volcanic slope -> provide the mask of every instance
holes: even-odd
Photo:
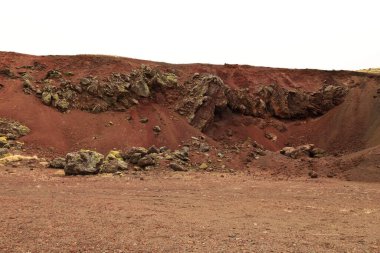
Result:
[[[179,65],[108,56],[90,55],[66,56],[36,56],[5,52],[0,52],[0,117],[20,121],[32,130],[29,134],[21,138],[28,151],[51,156],[60,155],[83,148],[96,150],[105,153],[112,149],[123,149],[134,146],[167,146],[173,149],[194,137],[202,136],[213,146],[220,148],[238,149],[238,145],[254,140],[268,150],[276,152],[285,146],[295,146],[310,143],[335,155],[328,164],[336,164],[336,160],[370,151],[374,154],[380,144],[380,76],[369,73],[338,71],[280,69],[227,64],[223,65],[193,64]],[[283,161],[283,157],[269,155],[256,162],[258,166],[269,166],[274,162],[274,167],[293,162]],[[359,162],[348,166],[353,169],[362,168],[347,176],[362,179],[366,169]],[[236,151],[238,159],[237,169],[242,168],[247,153]],[[378,175],[380,170],[374,162],[371,166],[371,175]],[[156,125],[162,130],[158,133],[152,130]]]

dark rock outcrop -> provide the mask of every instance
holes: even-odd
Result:
[[[323,87],[316,92],[309,93],[301,90],[289,89],[273,84],[274,85],[262,86],[255,91],[250,93],[248,90],[230,90],[227,92],[228,102],[228,106],[234,111],[240,112],[240,113],[257,117],[268,117],[272,116],[284,119],[297,119],[322,115],[329,110],[343,102],[345,96],[348,92],[348,88],[343,86],[329,85]]]
[[[141,69],[137,69],[128,74],[114,73],[107,78],[100,80],[96,77],[92,76],[83,77],[75,82],[64,79],[62,74],[56,70],[52,70],[48,71],[45,78],[40,81],[33,82],[28,78],[24,76],[24,91],[29,94],[33,93],[40,98],[42,102],[46,105],[54,107],[63,112],[72,109],[78,109],[97,113],[110,110],[117,111],[123,111],[138,103],[138,98],[146,98],[152,96],[152,91],[164,88],[174,88],[177,84],[177,76],[171,73],[162,73],[142,64]]]
[[[187,94],[177,107],[178,113],[186,117],[191,125],[203,130],[213,121],[215,113],[219,111],[223,111],[227,106],[227,100],[226,93],[228,88],[218,76],[207,74],[195,74],[191,80],[186,83],[189,88]]]
[[[326,153],[323,149],[317,148],[312,144],[307,144],[296,147],[285,147],[279,152],[284,155],[292,158],[295,159],[302,157],[307,157],[318,158],[322,157],[326,155]]]
[[[64,168],[66,164],[66,159],[62,157],[57,157],[50,161],[49,166],[50,168],[63,169],[64,169]]]
[[[97,174],[103,161],[104,157],[103,155],[94,151],[86,150],[81,150],[81,151],[69,153],[66,156],[66,163],[64,169],[66,175],[82,175]]]
[[[30,132],[30,129],[24,125],[16,121],[11,120],[3,118],[0,118],[0,136],[3,136],[7,138],[8,139],[14,140],[26,135]]]

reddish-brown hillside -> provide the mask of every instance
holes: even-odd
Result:
[[[5,52],[0,52],[0,116],[22,122],[31,129],[30,134],[22,138],[28,150],[49,155],[63,154],[69,151],[85,148],[106,152],[111,149],[122,149],[133,146],[167,146],[173,149],[195,136],[205,136],[208,142],[217,147],[230,147],[243,143],[249,138],[256,141],[269,150],[277,151],[285,146],[311,143],[332,153],[355,152],[380,145],[380,77],[372,74],[344,71],[299,70],[233,65],[186,64],[176,65],[118,57],[90,55],[66,56],[35,56]],[[137,103],[119,111],[119,104],[107,104],[104,110],[96,113],[88,112],[87,107],[106,98],[95,96],[91,97],[78,92],[69,107],[62,112],[51,106],[44,105],[41,101],[41,93],[38,89],[46,88],[47,84],[61,92],[67,91],[67,85],[79,84],[83,78],[93,78],[106,83],[116,74],[119,78],[141,68],[142,64],[169,78],[171,74],[176,77],[176,88],[151,87],[151,94],[138,97]],[[190,95],[199,92],[190,90],[197,84],[198,73],[201,81],[211,77],[202,76],[208,74],[221,78],[222,82],[210,81],[209,90],[205,90],[202,96],[211,98],[200,107],[198,100],[191,101]],[[52,70],[62,73],[61,79],[46,78]],[[252,97],[265,104],[264,113],[257,108],[258,104],[252,104]],[[152,129],[156,125],[160,126],[161,132],[157,136]],[[221,86],[226,97],[216,97]],[[189,103],[199,106],[192,111],[186,107]],[[25,88],[25,79],[31,84],[31,91]],[[266,90],[271,90],[272,97],[265,97]],[[135,101],[137,97],[132,94],[128,101]],[[148,123],[141,123],[140,118],[148,118]],[[328,93],[331,87],[338,90],[334,93]],[[180,110],[189,110],[181,115]],[[214,102],[222,98],[220,103]]]

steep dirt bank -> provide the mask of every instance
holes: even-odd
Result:
[[[370,74],[346,71],[297,70],[231,65],[217,65],[197,64],[177,65],[117,57],[84,55],[76,56],[34,56],[1,52],[0,57],[0,116],[20,121],[31,129],[31,133],[22,138],[28,150],[48,156],[60,155],[82,148],[94,149],[104,153],[112,149],[123,149],[134,146],[167,146],[174,149],[195,137],[202,137],[215,148],[214,155],[222,151],[230,154],[226,164],[236,169],[265,167],[274,173],[295,174],[308,170],[298,170],[291,160],[284,161],[277,151],[286,146],[294,146],[310,143],[327,150],[329,154],[351,153],[380,145],[380,77]],[[255,141],[269,150],[277,153],[257,161],[250,156],[251,141]],[[290,164],[285,172],[277,171],[285,163]],[[158,135],[152,129],[158,125],[161,130]],[[196,158],[201,162],[210,158]],[[374,166],[375,175],[379,170]],[[214,161],[221,159],[215,156]],[[321,171],[327,175],[329,171]]]

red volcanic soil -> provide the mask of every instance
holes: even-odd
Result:
[[[263,145],[268,150],[277,151],[285,146],[312,143],[332,154],[338,155],[360,151],[380,145],[380,77],[369,74],[345,71],[298,70],[232,65],[219,65],[195,64],[177,65],[117,57],[88,55],[68,56],[33,56],[14,53],[0,52],[0,69],[8,69],[16,75],[12,79],[4,73],[0,75],[0,116],[20,121],[31,129],[31,133],[22,138],[28,151],[49,156],[60,155],[83,148],[94,149],[104,153],[112,149],[123,149],[133,146],[167,146],[174,149],[193,136],[204,136],[214,147],[224,147],[242,143],[249,138]],[[277,118],[257,118],[228,111],[216,115],[213,123],[203,133],[189,124],[186,118],[178,114],[174,109],[174,105],[157,96],[153,99],[146,98],[139,100],[140,103],[124,112],[109,111],[95,114],[84,111],[74,110],[64,113],[42,104],[37,97],[25,93],[22,88],[22,81],[17,72],[31,72],[35,79],[43,79],[49,70],[58,70],[62,72],[71,72],[75,75],[69,78],[76,80],[89,75],[104,78],[113,73],[128,73],[134,69],[140,68],[141,63],[162,71],[169,71],[177,75],[180,84],[196,73],[208,73],[218,75],[225,84],[234,89],[243,88],[252,89],[260,85],[278,84],[283,87],[313,92],[321,88],[323,84],[339,84],[350,88],[344,102],[321,116],[312,118],[281,120]],[[151,128],[158,124],[163,131],[156,136]],[[256,164],[277,164],[266,157]],[[277,135],[276,141],[265,138],[265,132]],[[37,61],[38,65],[35,70],[29,70],[23,66],[33,66]],[[144,124],[139,121],[143,116],[150,120]],[[244,159],[238,155],[236,161]],[[293,166],[287,174],[292,174]],[[236,162],[235,166],[244,166]],[[293,160],[284,162],[292,164]],[[130,115],[133,120],[127,120]],[[44,67],[38,70],[39,65]],[[282,158],[278,158],[281,164]]]
[[[380,252],[379,228],[380,204],[380,75],[345,71],[297,70],[231,65],[217,65],[197,64],[177,65],[117,57],[85,55],[73,56],[37,56],[0,52],[0,134],[8,136],[0,140],[0,252],[311,252]],[[127,150],[134,146],[151,147],[168,146],[171,150],[138,157],[137,166],[127,152],[120,153],[128,166],[127,170],[88,176],[66,176],[68,159],[64,170],[49,169],[47,160],[80,149],[91,149],[106,154],[112,149]],[[320,153],[304,152],[294,159],[279,152],[282,147],[304,145]],[[30,128],[31,132],[19,139],[26,144],[22,147],[12,139],[20,126],[15,120]],[[135,84],[148,83],[150,95],[144,96],[133,90]],[[157,163],[153,166],[144,167],[139,162],[148,157]],[[167,86],[170,74],[175,74],[177,81],[175,88]],[[107,109],[97,113],[88,112],[98,107],[98,103]],[[56,107],[59,100],[68,102],[67,108]],[[172,172],[173,162],[178,166],[188,166]],[[161,132],[152,131],[155,126],[160,126]],[[45,78],[51,73],[61,77]],[[83,78],[93,81],[86,84],[82,83]],[[29,155],[21,158],[16,154]],[[156,78],[148,79],[150,73]]]

